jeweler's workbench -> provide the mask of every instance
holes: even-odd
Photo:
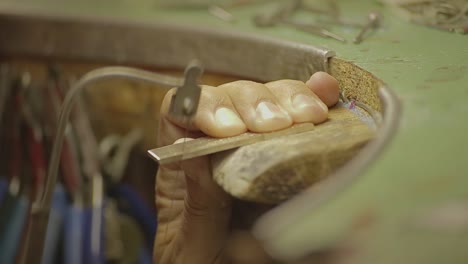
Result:
[[[336,52],[337,57],[348,60],[370,72],[382,80],[397,94],[403,105],[400,126],[386,150],[352,186],[322,207],[280,230],[271,238],[276,246],[291,252],[302,250],[304,246],[336,254],[337,258],[343,257],[342,263],[467,263],[468,259],[468,187],[468,139],[467,102],[468,96],[468,37],[412,24],[402,20],[390,13],[375,1],[339,1],[340,8],[348,17],[362,22],[370,11],[377,11],[385,16],[380,28],[358,45],[315,36],[286,27],[256,28],[250,18],[265,6],[260,4],[236,9],[231,12],[237,18],[235,23],[224,22],[211,15],[204,9],[179,10],[175,9],[161,10],[148,0],[136,1],[62,1],[51,0],[31,1],[0,0],[0,13],[30,13],[85,18],[89,17],[131,21],[150,25],[154,23],[183,24],[224,31],[245,32],[307,44],[322,46]],[[357,30],[342,30],[341,35],[350,40],[357,35]],[[438,215],[443,210],[445,217]]]

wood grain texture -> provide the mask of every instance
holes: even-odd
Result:
[[[369,72],[355,65],[348,61],[334,57],[329,60],[329,73],[338,80],[340,89],[348,99],[362,102],[374,109],[376,111],[382,112],[382,103],[379,97],[378,92],[379,87],[383,85],[381,81]]]
[[[329,120],[310,131],[295,135],[280,137],[212,155],[213,178],[226,192],[239,199],[262,203],[273,204],[279,203],[291,197],[307,187],[324,178],[350,159],[370,140],[374,137],[375,132],[366,125],[350,111],[344,108],[335,108],[330,111]]]

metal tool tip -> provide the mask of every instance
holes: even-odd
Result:
[[[185,70],[185,72],[186,76],[188,72],[196,72],[199,77],[204,71],[204,69],[203,65],[200,60],[197,59],[193,59],[195,60],[190,61]]]

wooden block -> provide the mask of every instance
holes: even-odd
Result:
[[[239,199],[262,203],[275,204],[287,199],[327,176],[350,159],[370,140],[374,137],[375,131],[362,122],[356,115],[344,108],[337,108],[330,111],[329,120],[308,132],[276,138],[242,147],[234,150],[213,154],[211,159],[214,179],[226,192]]]

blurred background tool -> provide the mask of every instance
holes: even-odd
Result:
[[[381,2],[389,6],[393,12],[405,19],[414,23],[437,29],[463,34],[468,34],[468,0],[443,0],[439,1],[419,0],[378,0]]]
[[[126,135],[122,137],[115,135],[109,135],[99,143],[101,159],[108,177],[106,183],[108,192],[113,201],[112,205],[118,207],[119,212],[113,212],[119,214],[121,220],[119,230],[121,246],[129,251],[124,254],[121,254],[119,258],[126,260],[126,263],[131,262],[136,262],[139,257],[145,259],[145,255],[152,251],[157,225],[156,220],[156,215],[150,206],[147,205],[139,193],[134,190],[127,184],[121,181],[126,169],[131,152],[141,141],[143,135],[141,129],[134,129]],[[112,221],[113,217],[108,219]]]
[[[8,99],[10,109],[16,112],[16,116],[9,116],[11,122],[8,136],[11,140],[9,147],[10,154],[9,173],[9,186],[7,194],[0,208],[0,246],[0,262],[5,263],[12,263],[15,259],[17,252],[21,250],[21,242],[27,234],[27,229],[28,211],[32,200],[35,200],[34,193],[36,190],[30,186],[34,180],[32,170],[36,169],[32,165],[29,169],[25,166],[28,162],[30,146],[20,139],[27,135],[24,129],[26,124],[31,125],[35,121],[24,119],[33,118],[25,113],[30,113],[28,107],[28,101],[26,95],[29,91],[30,87],[30,77],[29,73],[25,72],[21,76],[13,78],[9,85],[14,86],[13,91]],[[36,138],[33,134],[29,134],[28,138],[34,140],[41,136],[40,131],[36,131]],[[35,127],[25,127],[30,131]],[[34,154],[41,155],[41,153],[35,153]]]
[[[2,155],[8,154],[9,163],[2,163],[1,171],[8,171],[9,176],[1,179],[0,208],[2,217],[0,219],[0,255],[1,263],[35,263],[39,258],[44,263],[106,263],[111,260],[115,263],[151,263],[151,253],[156,227],[156,217],[154,209],[143,195],[147,192],[125,180],[131,155],[142,139],[143,135],[141,129],[137,128],[122,140],[115,134],[111,138],[117,139],[106,153],[109,157],[100,161],[96,137],[81,97],[71,111],[71,119],[66,127],[63,150],[59,156],[61,163],[59,182],[53,189],[49,218],[34,218],[36,211],[40,206],[39,202],[40,194],[44,188],[46,166],[58,125],[59,108],[73,83],[77,72],[73,70],[66,70],[56,65],[24,65],[20,63],[12,65],[3,64],[3,69],[14,69],[2,72],[2,86],[12,92],[5,95],[1,135]],[[184,88],[175,100],[175,111],[183,117],[193,114],[198,104],[199,91],[194,94]],[[195,85],[202,68],[197,64],[194,68],[188,66],[186,88]],[[132,253],[117,255],[110,253],[115,251],[115,243],[108,243],[109,240],[123,241],[120,250],[133,248]],[[184,83],[180,78],[169,77],[162,80],[182,87]],[[115,223],[116,219],[107,217],[112,210],[123,220]],[[40,226],[42,230],[34,230]]]
[[[381,15],[375,12],[372,12],[368,14],[368,21],[364,27],[361,30],[358,35],[354,38],[353,43],[358,44],[362,42],[366,34],[367,33],[371,30],[374,30],[380,25],[381,21]]]
[[[274,9],[263,11],[255,15],[252,20],[257,27],[272,27],[278,25],[285,25],[296,29],[305,32],[319,36],[336,40],[341,42],[346,43],[346,38],[330,29],[331,26],[339,26],[342,28],[361,28],[359,33],[353,42],[358,45],[363,39],[365,34],[371,29],[376,29],[380,22],[382,16],[375,13],[369,14],[369,21],[363,25],[359,23],[346,18],[340,9],[335,0],[326,2],[320,1],[312,1],[297,0],[293,1],[286,1],[278,3]]]
[[[9,73],[9,68],[7,64],[1,64],[0,67],[0,124],[2,124],[3,116],[4,113],[6,112],[5,109],[7,102],[7,100],[11,91],[11,87],[9,83],[10,74]],[[1,132],[3,130],[0,130],[0,134]]]
[[[153,84],[172,86],[177,86],[181,85],[181,89],[175,94],[171,105],[171,109],[177,117],[185,118],[189,117],[195,113],[198,106],[199,92],[192,94],[190,88],[195,87],[193,83],[203,70],[198,63],[190,63],[186,70],[185,78],[181,79],[134,68],[126,67],[105,67],[93,70],[87,73],[71,86],[70,90],[64,98],[58,120],[56,133],[54,137],[49,165],[47,173],[47,179],[44,191],[40,201],[31,213],[33,229],[41,230],[42,233],[35,236],[37,247],[43,249],[43,245],[45,238],[45,221],[48,217],[50,209],[54,188],[57,182],[57,175],[60,162],[60,158],[64,152],[62,152],[63,141],[67,131],[66,129],[75,101],[82,90],[87,86],[98,80],[102,80],[119,77],[131,80],[138,80]],[[85,196],[81,191],[84,189],[76,188],[71,184],[70,187],[76,207],[70,211],[70,217],[71,221],[70,225],[84,228],[88,221],[86,219],[87,214],[83,207],[83,203]],[[78,233],[74,232],[69,233],[68,241],[74,242],[83,240],[90,243],[85,246],[83,250],[87,250],[89,245],[99,244],[99,241],[90,241],[86,235],[90,233],[85,231],[83,239]],[[70,183],[74,183],[79,171],[73,168],[71,177],[67,177]],[[69,250],[70,256],[75,259],[78,250],[72,251]],[[100,239],[100,235],[96,235],[95,239]],[[39,252],[38,251],[27,251],[28,253]],[[100,234],[102,232],[97,232],[92,235]],[[81,185],[80,178],[77,182]],[[98,194],[100,189],[95,189]],[[80,238],[74,239],[75,235]],[[71,162],[66,164],[75,164]],[[95,230],[93,226],[91,230]]]

